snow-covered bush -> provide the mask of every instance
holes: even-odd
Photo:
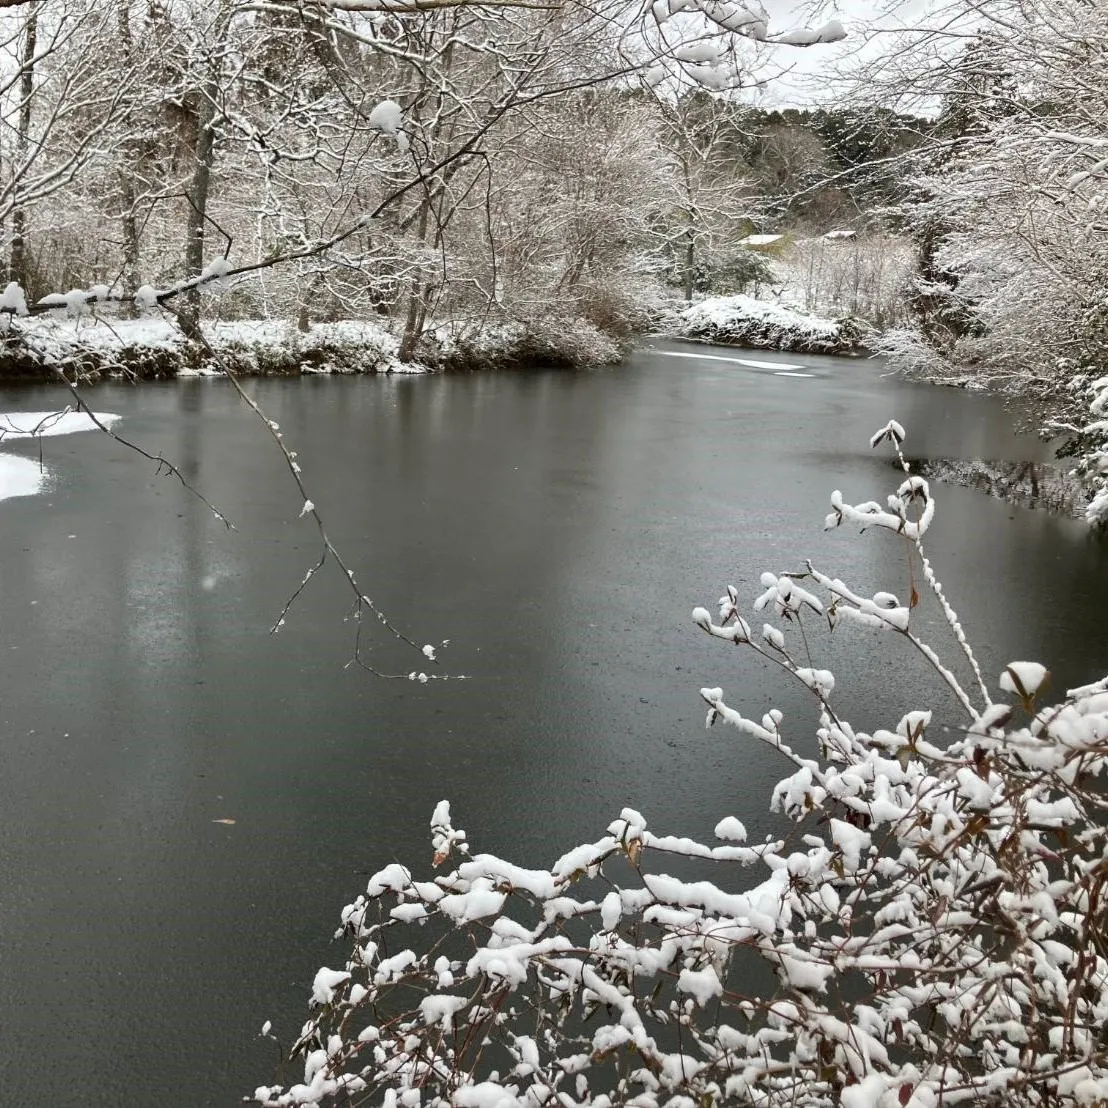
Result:
[[[968,371],[953,364],[936,345],[928,341],[920,331],[907,328],[896,328],[883,332],[874,342],[874,352],[888,358],[898,371],[926,380],[937,382],[949,382],[953,380],[964,380]]]
[[[1050,429],[1070,436],[1060,452],[1061,456],[1076,459],[1075,473],[1082,479],[1089,494],[1084,516],[1093,527],[1108,528],[1108,377],[1101,377],[1090,381],[1086,375],[1078,373],[1074,377],[1071,390],[1078,398],[1075,405],[1081,416],[1075,420],[1057,423]]]
[[[707,299],[681,312],[677,331],[682,336],[744,347],[812,353],[848,353],[862,349],[867,330],[861,321],[851,318],[834,321],[820,318],[776,302],[738,295]]]
[[[791,835],[750,845],[739,819],[725,815],[708,844],[652,831],[640,814],[626,808],[597,841],[574,848],[542,871],[473,851],[443,802],[431,818],[434,876],[420,877],[398,863],[379,871],[341,917],[353,949],[342,969],[321,968],[311,989],[314,1012],[293,1049],[305,1066],[302,1084],[257,1088],[254,1099],[270,1107],[324,1103],[441,1106],[695,1106],[728,1103],[797,1108],[932,1108],[941,1104],[1014,1105],[1104,1104],[1108,1096],[1108,839],[1102,776],[1108,751],[1108,678],[1044,707],[1040,696],[1048,675],[1038,663],[1012,662],[991,690],[925,555],[923,541],[936,509],[926,481],[906,471],[899,426],[892,422],[873,439],[892,442],[906,475],[887,503],[850,504],[836,491],[827,523],[885,530],[905,546],[949,633],[967,684],[922,636],[915,613],[921,597],[859,592],[810,564],[800,573],[764,574],[748,622],[729,587],[716,617],[697,607],[692,619],[706,634],[759,655],[809,691],[819,710],[818,753],[789,742],[780,711],[749,719],[727,703],[721,688],[702,689],[709,716],[776,750],[790,773],[773,791],[770,804],[797,822]],[[809,659],[804,625],[855,623],[905,640],[961,717],[957,727],[932,727],[931,703],[866,734],[837,713],[834,676]]]
[[[522,321],[516,320],[484,320],[473,326],[462,325],[458,330],[445,325],[426,335],[418,356],[436,369],[458,372],[486,369],[530,368],[538,365],[577,368],[617,362],[623,353],[620,343],[587,320],[579,317],[553,316]]]

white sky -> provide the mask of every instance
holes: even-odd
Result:
[[[937,6],[937,0],[886,0],[882,3],[867,3],[862,0],[841,0],[837,3],[814,0],[762,0],[771,20],[771,33],[802,26],[815,27],[832,18],[838,19],[847,30],[848,38],[840,43],[802,48],[776,47],[767,62],[766,72],[776,74],[757,97],[765,107],[798,106],[835,100],[844,95],[849,83],[845,74],[864,64],[875,62],[891,48],[900,29],[918,27]]]

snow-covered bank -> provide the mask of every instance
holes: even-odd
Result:
[[[988,391],[1012,398],[1028,413],[1028,423],[1034,426],[1042,439],[1057,442],[1056,456],[1065,464],[1065,477],[1078,483],[1082,494],[1076,498],[1080,512],[1093,527],[1108,529],[1108,376],[1100,376],[1101,370],[1056,360],[1052,370],[1048,359],[1045,371],[1017,363],[999,366],[995,358],[980,355],[981,338],[962,338],[946,350],[928,341],[918,330],[898,329],[882,334],[876,351],[886,357],[893,370],[915,379],[939,385]]]
[[[100,378],[118,376],[145,379],[220,373],[224,365],[242,375],[298,375],[304,373],[378,373],[423,372],[423,367],[399,361],[397,340],[373,322],[347,321],[314,324],[306,333],[283,321],[215,322],[203,325],[203,333],[215,356],[198,344],[189,344],[173,321],[161,317],[128,320],[78,320],[41,317],[15,322],[0,351],[0,378],[43,378],[62,368],[69,377]]]
[[[201,345],[188,343],[174,321],[160,316],[130,320],[34,318],[18,320],[0,347],[0,379],[53,377],[59,367],[71,379],[121,377],[149,379],[219,375],[225,366],[243,376],[452,372],[523,368],[535,366],[580,368],[617,362],[624,352],[620,341],[584,320],[550,317],[535,321],[476,321],[445,323],[425,333],[413,362],[400,361],[398,340],[379,324],[363,321],[315,322],[306,333],[285,321],[259,320],[205,323],[201,330],[214,355]]]
[[[861,321],[851,317],[835,320],[825,319],[772,300],[762,300],[743,295],[709,298],[680,311],[666,330],[676,337],[696,339],[733,346],[801,353],[850,354],[864,351],[868,328]]]
[[[618,362],[625,352],[621,342],[584,319],[551,317],[527,321],[482,321],[476,324],[446,323],[425,334],[420,350],[420,358],[435,369],[446,372],[464,372],[544,367],[579,369]]]

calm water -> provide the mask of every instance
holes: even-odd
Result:
[[[298,1031],[315,968],[344,957],[329,941],[340,910],[374,869],[394,859],[430,866],[427,824],[435,802],[448,796],[474,847],[547,863],[633,802],[658,829],[705,835],[723,814],[740,814],[755,835],[768,830],[767,793],[782,767],[735,732],[704,730],[699,687],[718,684],[752,715],[779,703],[800,737],[811,730],[808,706],[743,654],[710,642],[690,625],[689,611],[734,583],[752,599],[762,570],[796,568],[806,555],[861,589],[909,592],[903,546],[887,535],[821,531],[828,492],[838,486],[853,501],[882,497],[897,477],[867,438],[892,415],[907,426],[914,455],[1020,461],[1047,458],[994,399],[882,378],[880,363],[756,354],[755,361],[802,366],[803,378],[734,362],[740,353],[671,344],[642,350],[618,368],[591,373],[253,382],[251,387],[298,453],[314,500],[367,590],[419,642],[451,639],[442,668],[471,678],[423,685],[376,680],[345,666],[353,643],[345,587],[330,568],[299,601],[279,636],[267,628],[319,551],[271,441],[220,380],[96,389],[95,404],[125,416],[120,431],[175,460],[240,529],[229,535],[177,485],[102,436],[76,435],[44,443],[51,480],[44,496],[0,502],[0,715],[6,755],[0,782],[0,1101],[9,1104],[229,1105],[273,1075],[273,1046],[254,1037],[268,1018],[286,1041]],[[1108,669],[1108,549],[1073,522],[944,486],[930,551],[990,675],[1012,658],[1042,658],[1061,686],[1096,679]],[[918,671],[894,639],[850,631],[817,645],[856,724],[889,724],[924,698]],[[20,390],[0,395],[0,408],[33,410],[65,402],[56,389]],[[376,635],[373,661],[389,670],[418,668],[422,660]]]

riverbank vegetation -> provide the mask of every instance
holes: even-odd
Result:
[[[1108,521],[1104,293],[1108,245],[1103,215],[1108,169],[1103,120],[1108,91],[1104,5],[1066,1],[1059,3],[946,4],[948,37],[926,26],[904,33],[896,51],[867,73],[867,97],[930,99],[938,108],[931,139],[903,164],[908,193],[897,210],[917,248],[917,263],[908,291],[912,314],[909,326],[887,337],[886,347],[897,365],[935,379],[1006,390],[1039,405],[1043,429],[1071,436],[1068,451],[1094,490],[1087,516],[1095,523]]]

